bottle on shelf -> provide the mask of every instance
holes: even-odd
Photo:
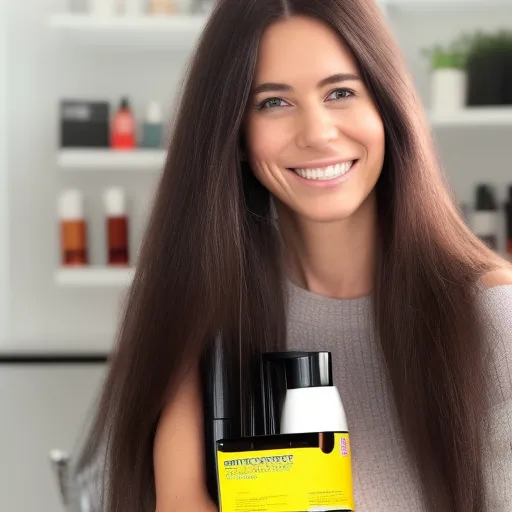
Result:
[[[142,141],[141,146],[144,148],[151,148],[155,149],[161,147],[163,139],[163,134],[162,113],[160,105],[155,100],[149,103],[143,128]]]
[[[129,16],[141,16],[147,14],[147,0],[125,0],[125,4],[124,13]]]
[[[128,98],[124,97],[121,101],[120,107],[114,117],[112,125],[111,143],[112,149],[127,150],[135,149],[136,143],[136,124],[130,105]]]
[[[490,185],[484,184],[479,184],[476,190],[476,206],[471,216],[471,225],[473,232],[493,250],[497,250],[498,240],[497,242],[498,220],[498,211],[497,202],[495,198],[494,192]]]
[[[148,13],[152,15],[163,15],[176,14],[177,8],[174,0],[148,0]]]
[[[191,11],[197,14],[210,14],[213,10],[218,0],[192,0],[192,6]]]
[[[91,15],[96,16],[114,16],[120,14],[123,10],[123,0],[88,0],[88,10]]]
[[[119,187],[110,187],[104,191],[103,199],[106,217],[106,233],[107,255],[107,262],[109,266],[125,266],[129,265],[129,240],[128,231],[129,225],[126,204],[126,200],[124,190]]]
[[[62,192],[58,199],[58,212],[60,227],[61,259],[62,266],[83,266],[88,264],[87,229],[87,225],[84,214],[84,208],[83,197],[80,191],[76,189],[69,189]]]

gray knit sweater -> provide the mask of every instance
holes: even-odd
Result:
[[[302,350],[328,350],[332,352],[334,378],[346,410],[352,445],[354,489],[357,512],[375,512],[385,510],[416,512],[429,512],[422,498],[419,478],[416,470],[408,460],[390,391],[390,384],[380,347],[376,339],[370,298],[350,299],[336,299],[323,297],[289,283],[288,348]],[[480,290],[478,299],[484,309],[488,323],[490,347],[493,352],[493,402],[490,409],[491,427],[488,437],[485,460],[487,505],[488,512],[512,512],[512,285]]]

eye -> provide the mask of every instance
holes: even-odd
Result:
[[[339,88],[332,91],[327,98],[330,101],[341,101],[349,98],[354,96],[356,94],[351,89],[343,88]]]
[[[285,106],[284,104],[288,105],[285,101],[279,98],[275,97],[271,98],[268,98],[257,104],[256,108],[259,109],[270,109]]]

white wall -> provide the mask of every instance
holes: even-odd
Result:
[[[425,9],[416,14],[410,10],[394,11],[392,15],[392,25],[424,101],[428,105],[430,90],[427,62],[419,56],[420,49],[431,45],[435,42],[447,42],[453,39],[459,31],[471,32],[476,29],[493,30],[512,27],[512,0],[508,6],[499,8],[470,7],[462,11],[454,9],[443,8],[438,11],[429,11]],[[471,198],[474,182],[480,179],[488,179],[502,185],[512,181],[512,167],[509,162],[511,155],[510,139],[512,135],[512,128],[445,128],[437,130],[436,133],[444,161],[459,196],[465,201]]]
[[[0,400],[2,415],[0,430],[0,448],[2,455],[0,466],[0,511],[5,512],[65,512],[65,508],[61,501],[57,482],[50,465],[49,452],[55,448],[75,455],[78,448],[85,438],[86,428],[90,423],[93,411],[97,402],[97,394],[105,374],[105,366],[101,364],[88,365],[0,365]]]
[[[63,8],[66,0],[2,0],[8,3],[9,11],[7,20],[10,52],[7,66],[9,150],[8,157],[10,239],[9,267],[11,282],[11,337],[2,343],[3,347],[16,350],[108,347],[113,337],[121,298],[120,291],[104,289],[61,289],[53,282],[53,273],[58,264],[58,241],[55,211],[56,194],[61,187],[78,185],[85,192],[92,233],[92,257],[95,262],[102,261],[104,250],[100,194],[103,187],[112,184],[124,185],[131,196],[138,195],[133,202],[133,248],[138,245],[147,205],[156,176],[144,174],[65,174],[57,169],[55,161],[58,127],[58,99],[63,98],[105,98],[117,103],[121,94],[131,95],[138,116],[149,99],[156,98],[168,105],[172,103],[186,58],[165,53],[125,52],[63,45],[45,25],[48,15]],[[461,201],[471,201],[474,185],[481,179],[495,183],[503,194],[505,185],[512,181],[510,129],[444,129],[437,132],[440,151],[453,184]],[[512,26],[512,7],[499,11],[492,10],[442,11],[436,13],[390,12],[391,21],[424,99],[428,104],[429,86],[427,65],[419,55],[420,47],[454,37],[460,28]],[[2,253],[0,249],[0,273],[2,269]]]
[[[434,133],[445,170],[460,202],[474,204],[474,188],[478,182],[488,182],[494,185],[500,202],[504,202],[507,191],[506,187],[512,183],[512,126],[505,127],[437,128]],[[430,86],[428,64],[419,54],[421,49],[430,46],[436,42],[450,42],[460,31],[470,33],[477,29],[493,31],[502,28],[510,29],[512,25],[512,0],[507,5],[497,8],[470,6],[463,10],[459,8],[442,7],[436,11],[425,9],[416,12],[405,9],[401,11],[395,9],[391,14],[391,23],[425,104],[429,106]],[[505,251],[505,227],[504,214],[500,215],[499,249]]]
[[[8,216],[9,212],[8,203],[8,195],[7,136],[6,88],[7,82],[6,78],[7,60],[7,28],[6,24],[7,12],[7,7],[6,0],[0,0],[0,344],[9,338],[9,263],[8,258],[9,250],[8,227]]]
[[[73,350],[110,348],[122,295],[117,289],[76,289],[60,288],[54,283],[53,274],[59,263],[59,244],[56,214],[56,197],[59,189],[75,185],[84,191],[89,219],[91,258],[94,263],[104,263],[105,255],[102,209],[100,196],[104,186],[123,185],[132,199],[132,254],[138,246],[145,214],[156,180],[156,173],[132,173],[124,175],[117,173],[65,173],[56,167],[56,151],[58,143],[58,101],[63,98],[108,99],[116,107],[122,93],[132,97],[135,114],[140,117],[144,113],[146,102],[153,98],[163,102],[166,111],[172,103],[186,56],[174,56],[168,53],[120,52],[64,45],[46,26],[49,14],[64,10],[66,1],[8,0],[10,10],[8,19],[10,54],[8,66],[8,119],[10,138],[9,152],[10,244],[12,296],[11,311],[11,337],[3,343],[3,349],[18,350]]]

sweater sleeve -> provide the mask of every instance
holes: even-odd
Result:
[[[489,342],[490,401],[486,427],[484,432],[483,461],[486,508],[489,512],[512,512],[512,285],[506,285],[488,289],[482,292],[482,303],[485,321],[486,336]]]

